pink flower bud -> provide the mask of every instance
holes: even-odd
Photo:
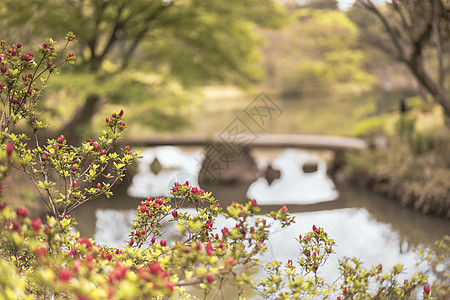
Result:
[[[96,152],[99,150],[99,146],[100,145],[96,144],[94,145],[93,146],[93,151]]]
[[[73,52],[69,52],[68,55],[69,59],[71,57],[73,57],[74,53]]]
[[[122,115],[123,117],[124,112],[122,108],[119,113],[120,118]]]
[[[140,208],[140,212],[143,213],[145,213],[147,209],[146,206],[141,206]]]
[[[0,66],[0,70],[2,74],[5,74],[7,70],[7,66]]]
[[[18,56],[17,55],[17,50],[13,48],[11,52],[11,55],[14,57]]]
[[[0,90],[4,90],[3,89],[5,86],[5,84],[1,83],[0,84]]]
[[[282,212],[287,212],[288,210],[286,206],[283,206],[281,209]]]
[[[22,47],[22,42],[19,42],[16,46],[17,50],[18,49]]]
[[[74,181],[72,184],[73,187],[76,188],[78,187],[77,181]]]
[[[101,189],[101,187],[102,187],[100,183],[97,183],[97,189]]]
[[[23,56],[23,61],[28,62],[32,59],[31,58],[30,55],[26,54]]]
[[[256,207],[257,205],[257,203],[255,199],[254,198],[251,202],[252,207]]]
[[[145,236],[146,232],[146,231],[147,230],[143,229],[142,228],[141,235]]]
[[[109,122],[109,118],[107,116],[105,120],[108,125]]]
[[[60,135],[60,137],[58,137],[58,143],[63,143],[65,139],[64,135]]]
[[[107,151],[103,149],[102,151],[101,149],[101,155],[106,155]]]
[[[139,230],[136,230],[135,234],[138,238],[141,234]]]

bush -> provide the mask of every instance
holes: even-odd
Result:
[[[38,49],[39,59],[35,61],[33,53],[23,51],[21,44],[8,46],[2,41],[1,71],[2,77],[0,96],[4,105],[1,122],[0,180],[4,179],[12,168],[22,168],[39,191],[49,210],[48,219],[30,218],[28,209],[21,207],[14,209],[0,201],[0,299],[108,299],[187,298],[193,290],[214,297],[221,291],[225,280],[234,283],[241,297],[246,289],[254,290],[263,297],[282,299],[312,298],[363,299],[408,298],[417,291],[427,298],[445,291],[449,284],[435,283],[432,288],[427,284],[427,277],[421,273],[400,284],[396,279],[402,270],[401,264],[384,274],[381,265],[366,270],[356,258],[342,260],[340,264],[341,278],[331,285],[318,276],[318,270],[333,252],[334,242],[321,227],[312,226],[312,231],[298,237],[299,258],[285,262],[271,262],[265,268],[265,275],[259,281],[247,274],[250,266],[259,266],[258,256],[266,251],[265,243],[268,239],[269,229],[275,221],[284,227],[295,221],[285,206],[265,216],[256,215],[260,210],[255,200],[245,204],[233,203],[223,210],[211,194],[185,183],[176,183],[172,189],[173,199],[148,198],[138,206],[129,239],[121,249],[96,244],[92,239],[80,236],[73,230],[76,220],[69,215],[70,211],[84,203],[100,196],[112,196],[111,187],[124,177],[124,171],[139,155],[126,146],[116,152],[112,145],[126,127],[122,110],[106,118],[104,134],[95,141],[90,139],[79,146],[69,145],[64,136],[48,140],[45,145],[39,145],[37,131],[47,125],[38,119],[37,105],[48,78],[63,63],[76,61],[73,54],[64,55],[65,48],[76,37],[70,32],[62,52],[55,52],[55,42],[49,39]],[[26,146],[26,136],[13,134],[12,129],[19,120],[26,120],[33,128],[37,145],[33,150]],[[161,236],[160,228],[163,220],[175,222],[182,235],[179,240],[169,245]],[[214,232],[215,220],[220,214],[235,222],[234,228],[221,228],[221,234]],[[187,205],[196,208],[193,214],[180,212],[180,208]],[[435,257],[430,253],[422,252],[425,259],[435,263]],[[441,244],[448,248],[448,237]],[[38,86],[38,78],[44,78]],[[375,283],[376,289],[369,288]],[[447,259],[439,257],[438,261]]]

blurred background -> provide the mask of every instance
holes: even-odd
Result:
[[[72,30],[77,36],[77,43],[70,49],[78,57],[76,66],[63,66],[60,74],[52,77],[42,102],[43,117],[53,125],[47,136],[65,135],[69,141],[76,143],[99,134],[106,115],[124,108],[128,127],[125,135],[127,142],[164,135],[191,136],[198,134],[211,135],[223,132],[262,92],[277,108],[277,115],[255,130],[254,134],[306,134],[361,138],[367,145],[367,150],[339,154],[339,172],[329,173],[330,166],[338,164],[335,152],[280,148],[270,151],[251,149],[236,158],[250,175],[204,183],[201,188],[212,191],[223,204],[255,198],[263,207],[263,213],[286,203],[300,221],[292,234],[309,231],[313,221],[336,237],[338,257],[357,255],[372,264],[406,263],[408,272],[416,269],[412,249],[416,246],[430,247],[435,240],[450,232],[450,141],[448,129],[450,110],[450,54],[450,7],[447,0],[350,1],[320,0],[214,0],[49,0],[19,1],[3,0],[0,9],[0,39],[13,43],[23,42],[26,49],[32,49],[50,37],[62,43],[67,32]],[[76,211],[82,234],[96,237],[98,242],[113,244],[125,240],[128,233],[130,211],[147,195],[164,196],[157,188],[167,189],[174,180],[189,179],[199,183],[205,147],[177,148],[139,148],[145,151],[143,161],[131,171],[128,181],[118,188],[116,200],[101,199]],[[18,199],[35,199],[34,193],[13,179],[9,187]],[[285,259],[296,255],[295,251],[283,254],[274,246],[270,256]],[[196,157],[198,164],[189,169],[182,163]],[[107,233],[113,222],[122,229]],[[296,167],[292,171],[288,166],[294,162]],[[305,163],[314,166],[308,172]]]

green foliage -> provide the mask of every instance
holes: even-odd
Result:
[[[266,33],[268,41],[265,50],[269,75],[269,80],[276,80],[275,84],[280,89],[282,94],[287,97],[296,97],[309,94],[349,93],[360,92],[368,88],[374,81],[373,77],[362,70],[363,52],[359,50],[357,46],[358,30],[354,23],[341,11],[325,10],[298,9],[292,13],[295,19],[289,29],[285,29],[278,34]]]
[[[0,203],[0,299],[135,299],[190,299],[187,287],[197,290],[206,297],[210,295],[214,298],[222,289],[222,283],[228,281],[236,286],[240,297],[245,289],[253,289],[262,296],[280,299],[319,298],[373,299],[399,297],[408,297],[426,281],[425,275],[420,273],[401,285],[395,279],[403,267],[398,265],[389,273],[383,274],[381,265],[366,271],[357,259],[346,259],[340,262],[342,279],[330,285],[318,276],[318,269],[324,265],[333,251],[334,242],[323,229],[314,225],[311,231],[299,237],[299,258],[294,262],[290,259],[285,266],[276,261],[266,264],[264,276],[256,281],[247,270],[260,265],[259,256],[265,252],[271,226],[277,222],[284,228],[295,221],[285,206],[264,216],[257,215],[260,210],[255,200],[242,204],[233,202],[224,211],[211,194],[188,184],[175,183],[172,189],[173,199],[148,198],[137,207],[128,242],[121,248],[96,245],[92,239],[80,236],[74,229],[76,222],[67,212],[98,196],[111,196],[111,186],[123,177],[125,168],[139,156],[126,146],[117,152],[111,146],[125,128],[122,110],[107,117],[104,132],[96,141],[90,139],[79,146],[68,145],[64,136],[48,140],[47,144],[30,149],[25,145],[26,136],[11,134],[12,126],[21,118],[29,121],[37,133],[41,127],[35,106],[40,96],[29,92],[19,83],[22,72],[26,72],[13,50],[22,46],[16,45],[5,49],[1,64],[10,69],[1,76],[6,83],[0,94],[4,107],[2,113],[2,146],[0,150],[1,182],[11,168],[22,168],[39,190],[52,215],[43,222],[40,218],[30,218],[28,208],[19,207],[14,210],[5,201]],[[28,67],[37,72],[42,62],[46,63],[40,75],[52,73],[60,57],[65,57],[64,62],[70,62],[72,55],[64,56],[51,48],[53,41],[47,40],[39,62],[33,61]],[[161,225],[164,220],[175,223],[182,235],[173,243],[162,238]],[[447,293],[447,285],[437,282],[431,287],[424,285],[423,298]],[[434,267],[447,258],[448,252],[442,256],[436,256],[431,252],[422,252],[424,257]],[[235,224],[231,229],[224,227],[216,234],[215,221],[221,215]],[[21,79],[31,89],[39,75]],[[185,206],[194,208],[194,213],[184,213],[179,210]],[[377,283],[379,289],[372,291],[369,287],[371,283]],[[19,99],[18,103],[8,101],[11,97]],[[74,35],[69,33],[68,42],[74,40]],[[446,237],[441,243],[445,246],[448,241]],[[0,200],[5,196],[0,191]]]

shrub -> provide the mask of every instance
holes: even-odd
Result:
[[[220,292],[225,281],[234,282],[241,297],[245,289],[254,290],[264,298],[291,299],[312,297],[345,299],[360,298],[409,298],[422,285],[424,299],[445,290],[449,285],[429,287],[425,274],[419,273],[401,284],[396,279],[402,269],[401,265],[384,274],[381,265],[366,270],[356,258],[340,261],[341,278],[332,284],[324,282],[317,272],[333,252],[334,242],[321,227],[313,226],[311,231],[298,237],[299,258],[286,262],[271,262],[265,268],[265,275],[257,281],[248,274],[249,266],[259,266],[258,256],[266,251],[265,243],[268,239],[269,229],[275,221],[284,227],[295,221],[285,206],[265,216],[256,215],[260,210],[255,200],[242,204],[234,202],[223,210],[211,194],[185,183],[176,183],[172,189],[173,199],[166,199],[149,197],[138,206],[129,239],[121,249],[96,244],[91,238],[81,237],[72,229],[77,223],[69,214],[71,210],[99,196],[112,196],[111,187],[124,176],[125,168],[139,156],[127,146],[117,152],[111,147],[126,127],[122,110],[106,118],[104,134],[96,140],[90,139],[79,146],[70,145],[63,136],[48,140],[45,145],[40,145],[37,136],[38,130],[46,126],[38,117],[37,105],[48,78],[63,63],[76,61],[73,54],[64,55],[65,48],[76,37],[70,32],[62,52],[55,52],[55,42],[49,39],[38,49],[39,59],[35,61],[33,52],[23,52],[21,44],[7,46],[3,41],[0,66],[2,74],[0,95],[3,105],[1,124],[0,180],[4,179],[11,168],[23,169],[40,193],[50,213],[46,220],[30,218],[28,208],[12,208],[0,201],[0,295],[2,299],[109,299],[188,298],[193,288],[204,294],[214,297]],[[26,136],[13,134],[12,129],[17,122],[25,119],[33,128],[37,145],[34,149],[27,148]],[[182,234],[180,239],[170,244],[160,236],[162,220],[174,221]],[[235,227],[221,229],[221,234],[214,233],[215,221],[219,214],[234,221]],[[195,213],[182,213],[179,208],[188,205],[195,208]],[[372,290],[370,284],[376,284],[377,288]],[[442,241],[447,246],[449,239]],[[44,79],[38,84],[39,77]]]

